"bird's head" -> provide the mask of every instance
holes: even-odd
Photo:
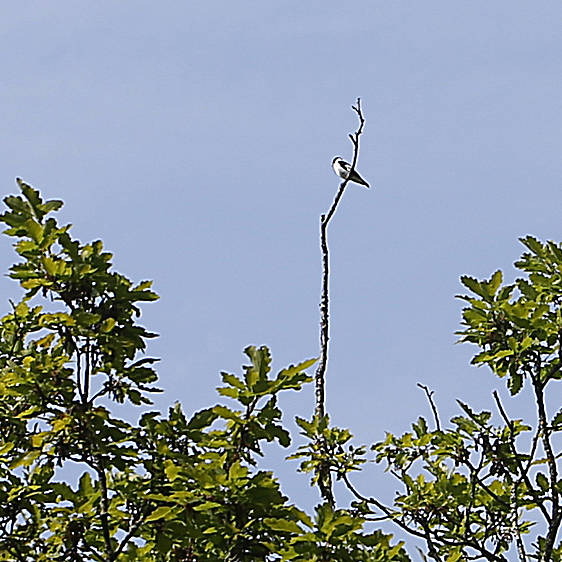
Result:
[[[340,156],[336,156],[336,158],[335,156],[332,162],[333,165],[334,163],[335,165],[336,161],[341,160],[341,157]]]

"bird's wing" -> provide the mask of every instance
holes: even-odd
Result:
[[[339,160],[339,163],[342,168],[346,171],[349,172],[350,168],[351,170],[351,165],[345,161],[343,160]]]

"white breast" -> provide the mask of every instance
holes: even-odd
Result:
[[[341,165],[339,161],[335,161],[333,165],[333,168],[336,174],[343,179],[346,179],[348,176],[348,171]]]

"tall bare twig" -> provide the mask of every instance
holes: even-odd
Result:
[[[320,357],[318,366],[315,376],[315,416],[319,420],[325,416],[325,380],[328,358],[329,336],[329,250],[327,236],[327,230],[329,223],[336,211],[339,203],[354,171],[358,160],[359,152],[359,143],[365,122],[362,112],[360,98],[358,98],[356,105],[352,107],[359,119],[359,125],[356,131],[349,136],[353,146],[353,157],[350,171],[347,178],[340,185],[338,191],[330,208],[326,214],[322,214],[320,218],[320,241],[322,256],[322,287],[320,307]],[[319,469],[319,486],[322,497],[333,506],[334,503],[331,479],[329,468]],[[322,449],[322,442],[319,443]]]
[[[320,325],[320,358],[315,377],[316,416],[320,418],[325,415],[325,376],[327,367],[329,340],[329,252],[327,236],[327,229],[330,221],[334,214],[357,163],[359,152],[359,142],[364,126],[365,121],[362,112],[360,98],[357,98],[357,105],[352,107],[359,119],[359,125],[355,133],[349,135],[353,148],[353,157],[350,174],[340,185],[334,200],[328,212],[320,216],[320,236],[322,256],[322,287],[320,309],[321,314]]]

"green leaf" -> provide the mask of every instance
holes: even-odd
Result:
[[[181,471],[181,467],[175,464],[171,460],[167,460],[166,459],[164,468],[167,478],[171,481],[173,481],[178,478],[179,474]]]
[[[303,371],[307,369],[318,361],[318,358],[313,358],[303,361],[296,365],[292,365],[281,371],[278,375],[278,377],[289,378],[293,377],[299,374]]]
[[[8,196],[3,199],[5,204],[13,210],[20,214],[29,215],[29,210],[30,212],[29,206],[21,197],[17,196]]]
[[[303,430],[304,434],[308,437],[315,436],[317,427],[314,422],[309,422],[306,420],[297,416],[295,417],[295,421],[299,427]]]
[[[69,256],[73,261],[78,261],[79,257],[79,241],[73,241],[67,233],[63,231],[59,236],[58,240],[61,245]]]
[[[222,507],[220,503],[209,501],[207,501],[193,507],[194,512],[195,511],[205,511],[214,509]]]
[[[221,395],[236,399],[240,396],[240,392],[238,389],[230,387],[217,387],[217,392]]]
[[[522,389],[523,385],[523,376],[516,372],[511,374],[510,379],[509,377],[508,382],[507,386],[512,396],[516,395]]]
[[[21,178],[17,178],[16,180],[24,196],[28,201],[36,217],[41,220],[44,214],[42,211],[42,206],[43,202],[39,194],[39,191],[34,189],[28,184],[24,182]]]
[[[267,347],[261,346],[259,349],[254,346],[248,346],[243,352],[251,359],[252,365],[244,367],[246,384],[250,389],[254,389],[255,385],[260,381],[265,381],[270,370],[271,356]]]
[[[213,408],[208,408],[195,413],[190,420],[187,425],[187,430],[199,430],[207,427],[212,424],[217,417],[217,412],[215,412]]]
[[[23,419],[32,417],[36,413],[41,411],[41,407],[33,405],[35,406],[31,406],[18,414],[15,417],[19,419]]]
[[[156,535],[156,544],[158,549],[160,553],[164,554],[170,552],[173,544],[173,540],[168,536],[161,532]]]
[[[239,461],[235,461],[230,467],[228,476],[229,480],[237,480],[241,479],[246,478],[248,474],[248,470],[245,466],[241,465]]]
[[[501,270],[497,270],[492,276],[488,283],[488,286],[492,295],[495,295],[501,284],[503,279],[502,271]]]
[[[3,456],[9,452],[15,447],[15,443],[11,442],[7,442],[2,446],[0,448],[0,456]]]
[[[50,212],[58,211],[64,204],[65,203],[61,200],[49,200],[43,204],[43,210],[44,210],[46,214]]]
[[[288,447],[291,443],[290,433],[286,430],[280,426],[274,425],[268,425],[267,429],[269,434],[277,439],[280,445],[284,447]]]
[[[220,374],[224,383],[241,390],[245,390],[247,388],[246,387],[243,382],[239,378],[234,375],[224,372]]]
[[[484,288],[478,280],[469,276],[461,276],[460,280],[462,284],[466,286],[470,290],[474,293],[486,299],[489,295],[488,291]]]
[[[36,243],[40,243],[42,239],[43,233],[43,227],[39,223],[32,219],[28,219],[25,223],[26,229],[29,235]]]
[[[529,249],[538,256],[542,256],[544,249],[542,244],[535,238],[531,236],[527,236],[519,239],[521,243],[525,245]]]
[[[263,521],[264,525],[273,530],[283,532],[301,534],[303,530],[293,521],[284,519],[270,518],[265,518]]]
[[[13,470],[21,466],[30,466],[41,454],[40,450],[28,452],[15,459],[10,463],[9,468]]]
[[[94,490],[92,483],[91,475],[87,472],[84,472],[81,477],[79,481],[79,486],[78,488],[81,494],[86,495],[91,494]]]
[[[548,479],[546,477],[543,473],[538,473],[536,477],[536,482],[539,487],[544,491],[548,490],[550,486],[549,485]]]
[[[145,520],[145,522],[149,522],[156,521],[160,519],[167,518],[174,512],[174,506],[161,506],[154,510]]]
[[[554,426],[558,426],[562,425],[562,409],[560,409],[553,419],[552,424]]]
[[[427,434],[428,428],[426,420],[422,417],[419,417],[417,423],[412,424],[412,427],[416,433],[417,437],[420,438],[425,435]]]
[[[224,406],[218,405],[212,408],[213,412],[218,416],[226,419],[235,420],[240,420],[240,413],[232,410]]]
[[[457,549],[455,548],[448,556],[446,560],[446,562],[456,562],[460,559],[462,555],[462,551],[461,549]]]
[[[113,318],[105,318],[100,325],[100,331],[103,333],[107,333],[111,332],[114,327],[117,321]]]

